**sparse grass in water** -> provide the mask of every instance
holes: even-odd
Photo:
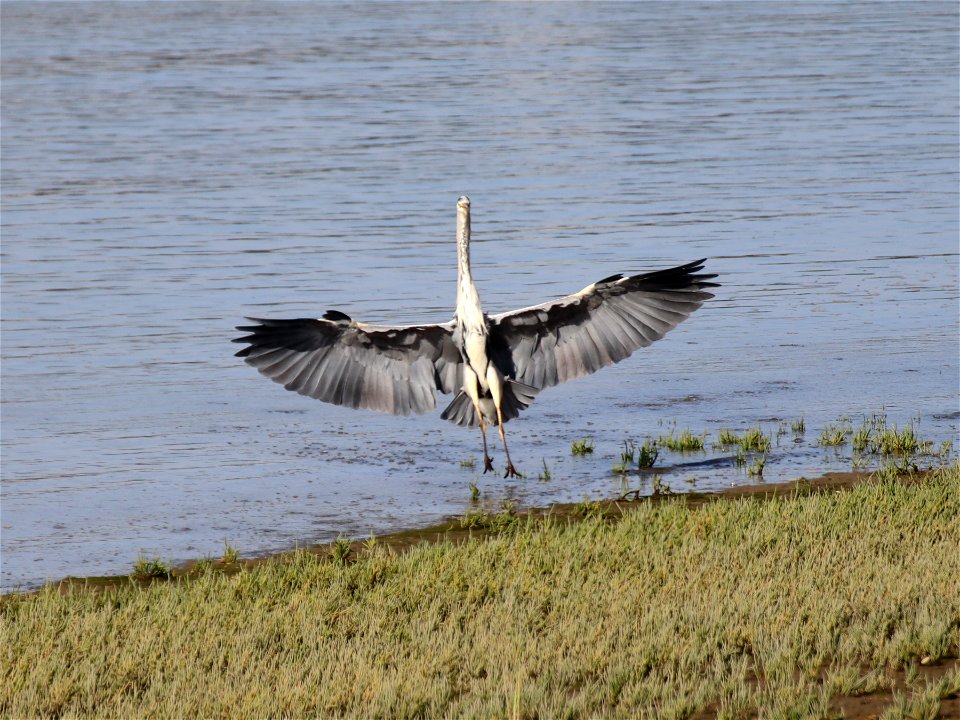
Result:
[[[758,425],[747,430],[743,435],[739,435],[732,430],[724,428],[720,430],[715,447],[726,449],[737,445],[744,453],[751,452],[765,453],[772,445],[771,437],[765,434]]]
[[[842,421],[837,424],[828,423],[821,432],[816,443],[826,447],[838,447],[844,445],[847,441],[852,429],[848,423]]]
[[[538,475],[538,480],[543,481],[550,481],[552,477],[551,473],[545,461],[545,458],[542,458],[542,471]]]
[[[942,462],[946,462],[950,457],[952,452],[953,446],[952,440],[943,440],[940,445],[938,452],[938,455]]]
[[[754,458],[754,461],[748,466],[747,471],[748,476],[757,477],[762,477],[764,466],[765,468],[765,455],[761,455]]]
[[[791,422],[791,428],[792,432],[796,435],[801,435],[805,434],[805,421],[803,417],[800,418]]]
[[[480,491],[479,487],[475,482],[471,481],[469,485],[470,491],[470,496],[471,502],[477,502],[480,497]]]
[[[584,456],[588,454],[592,454],[594,451],[593,439],[585,439],[579,440],[574,440],[571,446],[571,451],[574,456]]]
[[[719,432],[717,441],[715,445],[721,448],[727,448],[738,444],[739,439],[736,433],[730,429],[722,428]]]
[[[738,438],[738,443],[745,452],[754,452],[765,453],[771,448],[771,438],[762,432],[761,427],[757,426],[746,431],[743,435]]]
[[[474,458],[467,458],[460,461],[460,466],[466,469],[470,469],[474,468],[476,463]]]
[[[924,451],[925,444],[916,433],[912,424],[907,424],[901,431],[895,424],[891,426],[882,426],[877,429],[873,445],[876,453],[884,455],[909,456]]]
[[[647,469],[653,467],[659,456],[659,451],[655,442],[648,438],[639,449],[638,466],[641,469]]]
[[[628,473],[635,463],[638,469],[647,469],[653,467],[659,456],[659,451],[657,447],[657,441],[647,438],[639,448],[639,455],[637,445],[632,441],[624,441],[624,449],[621,453],[620,461],[613,466],[613,472],[622,475]]]
[[[690,504],[684,497],[632,504],[622,515],[567,522],[552,518],[522,522],[514,516],[504,532],[460,542],[443,542],[396,553],[383,544],[345,564],[301,551],[232,575],[209,571],[193,580],[122,586],[103,592],[51,589],[0,601],[0,715],[7,717],[529,717],[684,717],[714,711],[725,717],[831,717],[831,694],[882,690],[887,669],[907,668],[912,685],[897,695],[885,718],[936,718],[941,698],[960,690],[960,672],[952,670],[938,680],[925,680],[915,667],[960,654],[960,553],[960,465],[933,472],[920,482],[903,483],[888,469],[879,480],[839,492]]]
[[[651,481],[651,494],[654,496],[673,494],[673,490],[668,484],[664,482],[661,475],[654,475]]]
[[[673,430],[667,435],[661,435],[657,441],[657,445],[668,449],[675,452],[683,452],[700,451],[704,450],[706,438],[706,432],[702,435],[693,435],[689,429],[685,429],[678,433]]]
[[[851,443],[854,453],[864,453],[869,451],[871,438],[873,431],[873,427],[868,421],[864,421],[853,434],[851,439]]]
[[[635,462],[636,452],[636,446],[634,442],[629,440],[624,440],[624,449],[621,453],[620,461],[613,466],[614,473],[622,475],[628,472]]]
[[[749,456],[741,447],[737,447],[737,453],[735,459],[736,466],[739,468],[745,467]]]

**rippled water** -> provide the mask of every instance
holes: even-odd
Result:
[[[922,434],[939,441],[958,434],[957,8],[955,4],[402,4],[20,3],[2,3],[3,296],[2,585],[6,590],[69,574],[125,573],[140,551],[176,561],[221,551],[225,539],[246,553],[412,526],[464,511],[475,479],[491,504],[508,497],[526,505],[618,494],[625,489],[611,471],[623,440],[656,436],[671,424],[699,432],[806,418],[807,436],[797,444],[788,436],[767,456],[766,481],[849,467],[849,460],[814,447],[818,428],[842,415],[882,412],[901,424],[920,413]],[[454,200],[465,192],[474,200],[475,272],[486,308],[493,313],[559,296],[615,272],[636,272],[705,257],[724,283],[715,300],[664,340],[612,369],[543,393],[524,417],[508,426],[514,457],[529,479],[509,482],[459,466],[479,453],[479,434],[447,424],[438,415],[395,418],[327,406],[284,391],[232,357],[234,328],[243,315],[310,317],[334,307],[371,322],[447,320],[455,297]],[[663,476],[675,488],[710,488],[752,481],[713,452],[660,461],[692,464]],[[570,441],[587,436],[596,442],[593,456],[572,458]],[[553,477],[537,481],[544,459]]]

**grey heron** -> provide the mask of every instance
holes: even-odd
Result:
[[[465,196],[458,198],[456,235],[458,256],[457,302],[453,320],[442,324],[402,326],[368,325],[332,309],[318,319],[247,319],[257,324],[236,328],[248,334],[233,341],[246,344],[236,355],[288,390],[337,405],[370,409],[398,415],[419,414],[435,409],[437,391],[455,396],[440,417],[461,426],[480,426],[483,441],[485,473],[493,469],[486,438],[487,424],[496,424],[506,457],[506,476],[519,477],[510,457],[503,426],[531,404],[541,390],[593,372],[619,361],[659,339],[713,296],[704,289],[717,286],[714,274],[701,273],[705,259],[677,267],[630,276],[619,274],[606,277],[571,295],[541,304],[489,317],[483,310],[470,268],[470,200]]]

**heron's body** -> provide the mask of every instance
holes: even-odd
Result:
[[[619,361],[668,332],[713,295],[703,289],[716,286],[713,275],[697,274],[705,261],[640,275],[608,277],[559,300],[491,317],[484,314],[470,270],[470,200],[462,196],[457,204],[458,285],[454,320],[440,325],[381,327],[358,323],[339,311],[329,311],[320,319],[256,320],[257,325],[240,327],[251,334],[235,340],[249,345],[236,354],[286,388],[331,403],[398,414],[421,413],[436,407],[436,391],[456,394],[441,417],[457,424],[480,426],[483,436],[485,471],[493,469],[486,442],[486,424],[495,423],[504,446],[508,475],[518,475],[509,457],[503,425],[528,407],[540,390],[592,372]]]

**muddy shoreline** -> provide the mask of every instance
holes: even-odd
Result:
[[[691,506],[744,497],[772,497],[797,493],[806,494],[836,491],[870,481],[874,473],[867,471],[826,473],[816,478],[800,478],[786,482],[737,486],[714,492],[659,493],[637,497],[628,492],[625,496],[597,500],[590,503],[589,511],[613,517],[643,504],[661,502],[668,499],[679,499]],[[102,591],[134,583],[146,586],[156,582],[167,582],[195,577],[203,560],[196,559],[181,563],[171,568],[169,573],[148,578],[136,578],[131,575],[69,576],[32,590],[5,594],[3,598],[34,594],[50,586],[64,592],[83,590]],[[376,542],[397,552],[402,552],[421,544],[448,541],[456,543],[498,532],[494,527],[464,527],[461,516],[451,516],[440,523],[376,536]],[[218,558],[206,564],[208,569],[230,574],[282,559],[294,552],[303,551],[318,555],[330,555],[336,543],[319,543],[296,547],[228,562]],[[559,520],[575,521],[585,516],[583,503],[556,503],[545,507],[523,508],[514,511],[518,517],[536,519],[550,516]],[[360,552],[366,539],[350,540],[349,558]],[[900,476],[901,482],[917,482],[925,476],[925,471]],[[497,515],[491,512],[486,517]]]

